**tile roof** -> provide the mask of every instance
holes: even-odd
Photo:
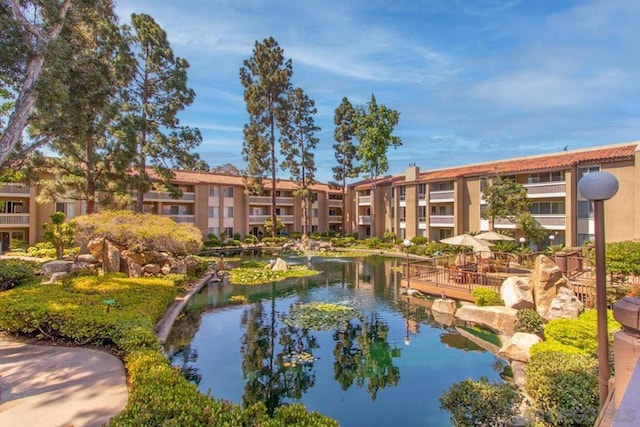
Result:
[[[626,143],[580,150],[564,151],[556,153],[524,157],[484,163],[461,166],[421,172],[416,181],[423,182],[432,182],[457,179],[462,177],[531,172],[543,170],[553,170],[564,169],[582,164],[587,164],[628,160],[632,160],[639,147],[640,142],[630,142]],[[406,182],[404,174],[395,176],[391,181],[384,181],[386,185]],[[356,190],[370,187],[370,179],[350,185]],[[378,185],[384,185],[382,180],[390,178],[386,177],[378,180]]]
[[[208,184],[217,185],[244,186],[244,178],[240,176],[221,174],[217,174],[209,172],[193,171],[173,170],[174,176],[173,182],[177,184]],[[298,188],[294,181],[288,180],[277,180],[276,186],[278,190],[295,190]],[[310,187],[313,191],[338,192],[341,190],[331,188],[328,184],[322,183],[316,183]],[[150,167],[147,171],[152,180],[159,178]],[[264,180],[264,187],[269,189],[271,180]]]

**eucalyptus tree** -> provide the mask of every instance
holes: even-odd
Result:
[[[151,178],[148,168],[153,170],[155,177],[173,194],[180,194],[179,190],[170,183],[172,176],[171,168],[191,157],[191,151],[200,144],[202,138],[199,130],[180,125],[178,113],[193,102],[196,93],[187,86],[187,72],[189,65],[185,59],[174,56],[165,31],[157,24],[151,16],[144,14],[132,14],[131,21],[133,31],[127,27],[128,42],[134,56],[133,81],[122,91],[123,113],[119,124],[118,135],[131,158],[132,173],[128,175],[130,189],[136,192],[135,211],[142,212],[144,193],[151,188]]]
[[[39,180],[41,191],[38,198],[39,202],[50,202],[59,197],[85,201],[87,213],[96,212],[98,198],[102,202],[108,202],[115,189],[111,186],[126,172],[126,160],[110,135],[111,128],[119,112],[116,96],[120,88],[128,84],[131,78],[131,63],[128,47],[117,24],[117,18],[110,4],[98,2],[79,17],[73,10],[66,18],[73,24],[65,26],[56,42],[56,55],[48,61],[42,76],[44,82],[58,82],[47,89],[40,91],[30,128],[30,135],[36,139],[48,138],[51,142],[50,148],[60,156],[44,159],[41,170],[52,178]]]
[[[311,186],[315,184],[315,174],[316,170],[314,152],[319,140],[315,135],[321,128],[315,125],[314,116],[317,112],[314,101],[307,96],[301,88],[297,88],[288,93],[287,106],[282,117],[282,133],[280,141],[281,154],[284,158],[280,168],[289,171],[298,188],[294,193],[302,198],[303,235],[308,235],[310,227],[310,204],[312,197]]]
[[[0,166],[4,165],[7,159],[13,152],[21,141],[23,132],[29,123],[31,114],[41,88],[40,79],[45,63],[45,58],[50,55],[51,47],[59,36],[70,8],[80,8],[92,3],[87,0],[72,1],[68,0],[34,0],[28,1],[10,0],[0,0],[0,72],[2,76],[0,80],[0,94],[5,101],[1,109],[4,118],[9,113],[8,120],[0,120]],[[28,152],[46,143],[45,139],[21,145],[23,152]]]
[[[356,147],[354,140],[356,136],[357,116],[357,112],[347,97],[344,97],[339,107],[335,109],[334,120],[335,127],[334,134],[334,138],[336,142],[333,146],[335,153],[335,157],[338,164],[332,168],[333,178],[337,181],[330,185],[341,188],[342,194],[342,220],[341,235],[344,236],[346,220],[346,198],[347,178],[356,178],[360,172],[359,167],[354,164],[356,157]]]
[[[389,169],[387,154],[389,147],[397,148],[402,145],[400,138],[392,134],[399,120],[400,113],[383,105],[379,106],[373,93],[366,107],[358,107],[356,134],[359,141],[356,152],[361,164],[361,172],[368,176],[371,186],[371,235],[376,236],[375,217],[375,197],[377,178]]]
[[[495,218],[504,218],[515,223],[518,217],[522,214],[528,212],[531,203],[527,196],[527,191],[522,184],[518,183],[512,179],[503,177],[496,175],[491,179],[491,184],[486,186],[482,193],[483,199],[487,202],[487,207],[481,213],[482,218],[488,220],[490,230],[494,230]]]
[[[237,167],[230,163],[225,163],[221,165],[218,165],[210,169],[210,172],[213,173],[227,175],[236,176],[240,176],[241,174],[240,170]]]
[[[243,132],[244,136],[242,153],[247,165],[243,175],[248,176],[247,191],[254,193],[262,192],[264,179],[270,176],[271,190],[271,218],[272,224],[277,224],[276,211],[276,185],[277,157],[276,141],[278,136],[282,134],[281,119],[287,107],[287,97],[291,89],[291,78],[293,71],[291,59],[284,59],[284,52],[275,39],[271,37],[255,43],[252,57],[243,61],[243,65],[240,69],[240,81],[244,88],[244,98],[249,116],[249,121],[244,127]],[[272,237],[276,235],[276,227],[272,227]]]

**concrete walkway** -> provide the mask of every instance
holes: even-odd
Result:
[[[125,372],[122,362],[111,354],[90,349],[52,346],[32,345],[12,341],[0,335],[0,427],[20,427],[24,426],[39,427],[98,427],[108,423],[110,419],[124,409],[128,396]]]

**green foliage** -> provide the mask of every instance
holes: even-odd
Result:
[[[533,354],[525,373],[526,382],[524,386],[525,392],[532,397],[532,408],[536,417],[537,425],[550,426],[593,426],[597,415],[599,398],[598,389],[597,359],[586,355],[570,354],[563,352],[550,351]]]
[[[482,193],[484,199],[487,203],[487,208],[481,212],[481,217],[488,220],[492,231],[496,218],[506,218],[513,222],[523,213],[527,212],[531,203],[527,196],[527,192],[524,186],[511,179],[494,176],[491,184],[486,186]]]
[[[56,249],[51,242],[40,242],[31,247],[27,248],[26,254],[29,256],[41,258],[46,259],[56,259],[57,255]]]
[[[258,238],[254,235],[250,234],[245,237],[243,241],[245,244],[252,245],[259,243],[259,242]]]
[[[544,331],[544,322],[542,318],[536,310],[530,309],[520,309],[516,315],[515,332],[522,332],[534,334],[542,335]]]
[[[429,241],[428,237],[424,236],[413,236],[415,237],[411,238],[411,241],[413,245],[424,245],[428,243],[429,243]]]
[[[367,248],[372,249],[389,249],[393,248],[393,244],[391,243],[387,243],[383,242],[380,238],[376,237],[370,237],[362,241],[362,242]]]
[[[205,240],[204,239],[203,245],[206,247],[217,247],[221,246],[221,242],[219,238],[213,234],[209,234]]]
[[[243,285],[256,285],[274,282],[293,277],[309,277],[317,274],[318,272],[314,270],[309,270],[305,265],[292,265],[288,270],[276,271],[269,269],[267,263],[259,263],[259,265],[247,267],[244,266],[232,268],[229,273],[229,280],[232,284]]]
[[[388,243],[396,243],[397,237],[397,236],[394,232],[386,231],[385,231],[383,235],[382,241]]]
[[[523,398],[515,385],[507,383],[490,383],[487,377],[481,377],[478,382],[469,379],[453,384],[450,389],[440,396],[440,408],[450,411],[454,425],[462,427],[471,426],[489,426],[508,425],[510,420],[518,414],[518,408]]]
[[[580,355],[587,355],[585,351],[573,346],[564,344],[555,340],[551,339],[547,339],[531,347],[530,352],[531,358],[537,354],[545,352],[560,352],[565,354]]]
[[[534,242],[538,244],[546,240],[547,239],[548,231],[543,228],[535,218],[529,211],[525,211],[520,213],[517,217],[517,227],[521,230],[528,242]]]
[[[351,319],[358,318],[362,319],[362,315],[355,310],[354,308],[338,304],[325,303],[321,302],[311,302],[309,303],[292,305],[289,315],[284,321],[285,324],[299,329],[303,329],[332,331],[338,329],[348,323]]]
[[[585,354],[595,357],[597,354],[597,310],[593,309],[584,312],[576,320],[566,319],[555,319],[548,322],[544,329],[545,339],[549,341],[555,341],[562,344],[576,348]],[[608,330],[610,343],[612,342],[614,333],[620,329],[620,324],[613,318],[612,311],[608,310]]]
[[[56,255],[57,259],[62,259],[65,249],[73,245],[75,234],[74,223],[65,223],[66,215],[62,212],[56,212],[50,216],[50,223],[43,224],[43,237],[45,241],[51,243],[54,247],[56,251]]]
[[[279,246],[285,243],[288,239],[287,237],[265,237],[262,239],[262,243],[267,246]]]
[[[266,233],[271,234],[275,238],[273,235],[274,231],[273,226],[273,218],[268,216],[265,220],[264,227]],[[285,225],[279,217],[276,217],[276,223],[275,232],[280,232],[280,231],[285,229]]]
[[[477,288],[472,291],[472,295],[474,298],[476,306],[503,306],[504,304],[499,294],[495,291],[490,289],[482,288]]]
[[[490,249],[495,252],[514,253],[521,253],[522,251],[519,245],[512,241],[505,241],[500,240],[496,241],[492,241],[493,245]],[[529,249],[525,247],[525,252]]]
[[[335,247],[345,247],[354,246],[356,243],[356,239],[352,237],[348,236],[350,237],[345,237],[341,238],[337,237],[331,238],[330,243]]]
[[[627,275],[631,274],[640,275],[640,240],[634,240],[630,241],[614,242],[606,244],[606,270],[609,275]],[[595,251],[591,251],[590,256],[592,264],[595,262]]]
[[[200,231],[196,226],[191,224],[177,223],[168,217],[159,215],[134,213],[130,211],[112,211],[104,210],[94,214],[76,217],[75,220],[77,240],[81,243],[85,243],[94,238],[105,238],[118,245],[136,252],[141,252],[151,250],[179,255],[196,254],[202,246],[202,236]]]
[[[25,261],[14,259],[0,259],[0,291],[6,290],[25,284],[29,283],[35,279],[35,275],[41,264],[30,261]]]

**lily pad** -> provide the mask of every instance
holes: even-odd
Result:
[[[309,303],[294,305],[291,310],[289,315],[284,321],[287,325],[302,329],[325,331],[335,330],[338,329],[350,320],[356,318],[362,319],[362,315],[358,311],[351,307],[343,305],[320,302],[313,302]]]

